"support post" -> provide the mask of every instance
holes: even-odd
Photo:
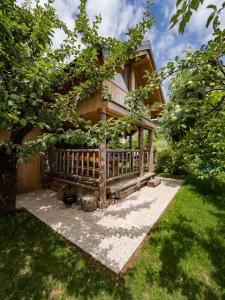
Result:
[[[104,138],[99,147],[99,159],[100,157],[99,166],[99,198],[98,207],[100,208],[104,208],[108,206],[107,204],[106,189],[106,146],[106,138]],[[106,120],[106,114],[104,110],[105,109],[100,108],[99,111],[99,119],[102,120]]]
[[[153,172],[153,132],[152,130],[148,130],[148,158],[149,156],[148,162],[148,166],[149,172]]]
[[[138,135],[139,155],[139,175],[142,176],[144,175],[144,150],[143,137],[144,129],[141,127],[139,127]]]

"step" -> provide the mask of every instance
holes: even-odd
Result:
[[[146,185],[149,180],[149,179],[153,178],[155,174],[150,172],[141,176],[128,180],[127,179],[122,181],[116,182],[107,187],[107,193],[110,198],[121,198],[133,193],[142,187]]]
[[[161,185],[161,179],[157,178],[152,178],[154,179],[149,180],[147,184],[148,187],[155,187],[159,185],[160,183]]]

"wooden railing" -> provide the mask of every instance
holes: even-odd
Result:
[[[104,82],[104,86],[108,89],[111,94],[112,98],[113,101],[124,107],[126,107],[125,102],[124,104],[124,99],[127,94],[127,92],[125,91],[113,82],[110,80],[105,80]]]
[[[148,171],[149,169],[149,164],[150,154],[148,150],[144,150],[143,152],[144,156],[144,171]]]
[[[81,180],[88,181],[96,182],[99,180],[100,164],[100,153],[99,149],[55,149],[48,153],[47,157],[47,172],[54,176],[73,178],[76,178]],[[118,150],[106,149],[106,177],[107,181],[115,180],[116,179],[138,174],[140,173],[140,156],[142,152],[139,150]],[[149,151],[143,151],[144,161],[144,169],[147,170],[149,161]]]
[[[107,177],[107,181],[110,181],[114,179],[119,178],[125,177],[129,175],[134,175],[139,173],[139,161],[140,151],[138,150],[109,150],[108,148],[107,153],[106,159]]]
[[[81,178],[85,179],[86,178],[94,180],[92,181],[97,181],[99,177],[99,150],[97,149],[57,149],[52,152],[50,160],[51,169],[51,173],[58,175],[77,178]]]

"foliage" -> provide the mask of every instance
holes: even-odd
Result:
[[[0,44],[0,94],[1,98],[0,109],[0,128],[10,130],[11,134],[9,142],[0,141],[1,149],[8,153],[25,154],[30,154],[40,150],[44,150],[57,141],[64,139],[68,142],[79,144],[84,142],[84,133],[88,144],[97,144],[105,136],[101,134],[105,128],[112,131],[111,137],[118,133],[118,128],[123,122],[122,129],[126,128],[125,124],[129,123],[129,119],[114,121],[116,126],[112,126],[112,120],[102,122],[93,128],[90,123],[76,115],[77,102],[86,100],[96,90],[102,90],[102,80],[113,77],[117,70],[125,61],[135,58],[137,48],[143,39],[145,32],[152,26],[153,18],[149,12],[149,5],[148,0],[146,10],[140,23],[129,29],[126,34],[127,40],[122,42],[114,38],[101,37],[98,33],[98,27],[102,17],[97,16],[93,24],[89,25],[86,9],[87,0],[81,0],[79,6],[73,31],[68,30],[63,22],[59,20],[52,5],[54,1],[50,0],[41,6],[38,0],[33,8],[30,1],[25,1],[22,6],[18,6],[14,0],[6,0],[0,6],[2,36]],[[36,140],[21,146],[22,138],[34,127],[40,128],[44,133]],[[52,38],[56,29],[63,30],[66,35],[65,39],[57,49],[52,48]],[[62,88],[64,84],[69,82],[73,77],[79,82],[73,85],[65,94]],[[101,51],[107,53],[104,64],[99,65],[98,58]],[[63,123],[71,123],[70,130],[66,132]],[[73,62],[67,63],[72,58]],[[131,96],[130,102],[134,101]]]
[[[194,11],[197,11],[200,6],[206,2],[205,0],[192,0],[188,1],[182,0],[177,0],[176,3],[176,7],[177,9],[175,13],[172,17],[170,23],[171,24],[171,28],[175,26],[176,24],[180,24],[178,29],[180,33],[183,33],[188,22],[189,22]],[[207,27],[212,23],[213,23],[213,27],[215,31],[216,31],[220,24],[220,16],[222,11],[225,7],[225,1],[221,1],[220,5],[214,4],[213,2],[206,7],[211,10],[211,13],[208,18],[206,22],[206,27]]]
[[[170,88],[170,101],[166,106],[162,120],[162,124],[165,134],[170,140],[174,149],[179,149],[189,161],[191,166],[197,172],[208,173],[215,173],[222,172],[225,167],[225,163],[223,155],[225,148],[224,140],[225,136],[224,128],[225,122],[225,109],[224,105],[225,91],[220,83],[220,78],[217,79],[214,75],[215,69],[212,76],[208,76],[207,70],[211,69],[211,65],[198,64],[194,65],[191,69],[178,72],[172,80]]]
[[[158,128],[154,135],[154,149],[156,152],[160,152],[164,150],[168,149],[169,145],[168,141],[165,139],[163,133],[160,133],[160,127],[158,127]]]
[[[221,190],[211,193],[209,189],[208,180],[201,181],[194,177],[189,177],[157,224],[140,249],[139,254],[131,269],[117,280],[110,279],[106,271],[65,241],[44,225],[39,222],[28,213],[21,213],[12,218],[0,220],[0,299],[87,299],[100,300],[107,299],[169,299],[191,300],[204,299],[223,299],[225,290],[225,263],[224,259],[225,247],[225,214],[225,186],[219,183]]]
[[[214,30],[213,37],[209,42],[196,51],[184,51],[184,58],[175,57],[175,61],[168,62],[158,75],[155,72],[152,82],[157,83],[157,77],[161,78],[158,83],[169,77],[172,80],[169,88],[170,98],[165,107],[161,124],[165,136],[171,144],[172,149],[181,153],[188,162],[191,169],[202,176],[213,176],[225,170],[225,161],[224,157],[225,145],[225,70],[224,62],[225,50],[225,29],[221,29],[218,19],[221,11],[224,7],[224,4],[221,9],[217,8],[213,25]],[[179,23],[181,27],[179,31],[183,31],[190,18],[185,15],[186,10],[191,9],[198,9],[199,4],[205,1],[177,1],[178,6],[183,2],[182,11],[177,10],[171,21],[172,26]],[[151,82],[150,74],[146,74]]]
[[[155,158],[154,171],[158,173],[165,173],[170,175],[177,175],[188,174],[190,171],[189,165],[184,156],[182,152],[175,148],[171,146],[171,144],[164,136],[164,129],[159,127],[158,128],[154,137],[154,156]]]
[[[154,167],[154,171],[158,173],[166,173],[172,175],[178,175],[187,174],[189,171],[189,167],[183,155],[180,151],[172,149],[172,148],[168,146],[168,148],[160,151],[156,151],[156,163]]]

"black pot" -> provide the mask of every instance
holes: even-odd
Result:
[[[74,194],[70,192],[65,192],[63,196],[63,200],[64,204],[69,205],[71,205],[77,201],[77,199],[76,194]]]

